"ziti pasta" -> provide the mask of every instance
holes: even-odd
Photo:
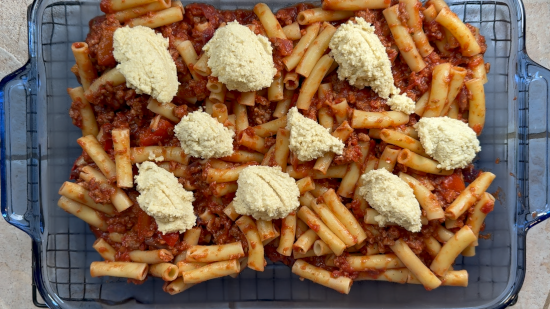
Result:
[[[458,256],[474,256],[487,214],[493,210],[494,198],[486,192],[496,175],[477,170],[471,162],[480,145],[476,137],[482,133],[486,114],[484,89],[489,65],[484,62],[485,40],[472,25],[462,23],[442,1],[426,7],[417,0],[372,1],[324,0],[320,8],[303,2],[274,12],[267,4],[257,3],[252,10],[223,11],[206,4],[195,3],[184,6],[177,0],[102,0],[101,8],[106,14],[92,19],[86,41],[71,44],[76,64],[73,72],[82,86],[67,90],[73,101],[68,115],[83,134],[77,141],[83,150],[59,192],[61,208],[85,221],[97,238],[93,247],[104,260],[90,264],[91,276],[122,277],[139,284],[151,276],[165,280],[164,290],[173,296],[205,281],[226,276],[237,277],[244,267],[263,272],[268,262],[287,264],[296,275],[348,295],[354,281],[376,280],[423,285],[428,291],[441,285],[468,286],[468,272],[451,267]],[[175,66],[178,77],[138,75],[150,65]],[[159,85],[178,83],[177,93],[167,102],[159,99]],[[413,212],[414,230],[398,219],[405,214],[396,201],[404,201]],[[262,49],[261,53],[241,52],[237,38],[241,34],[256,41],[246,46]],[[146,46],[150,54],[139,53],[145,38],[134,38],[132,33],[154,36],[158,45]],[[404,109],[386,102],[397,95],[416,106]],[[388,175],[375,189],[367,176],[376,173]],[[470,135],[458,140],[457,121]],[[140,68],[120,67],[121,61],[132,61]],[[261,83],[242,82],[260,73]],[[124,40],[114,34],[125,28]],[[451,154],[440,147],[453,145]],[[470,154],[461,153],[469,146]],[[427,144],[433,137],[437,144]]]

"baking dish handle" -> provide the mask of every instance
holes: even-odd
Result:
[[[0,162],[1,184],[1,209],[2,215],[7,222],[27,233],[34,238],[40,237],[37,229],[39,217],[39,209],[32,209],[37,194],[33,190],[32,182],[37,181],[36,176],[29,172],[29,167],[38,165],[38,158],[33,157],[32,147],[28,147],[28,139],[30,135],[30,118],[35,117],[31,107],[31,90],[29,80],[31,65],[29,61],[25,66],[10,74],[0,81]]]
[[[522,206],[520,211],[525,221],[524,226],[526,231],[550,217],[550,193],[549,189],[550,179],[550,161],[549,157],[550,147],[549,141],[550,133],[550,107],[549,103],[550,97],[550,70],[537,63],[524,54],[524,69],[526,82],[524,90],[519,92],[524,95],[524,111],[526,111],[526,126],[520,129],[520,134],[525,134],[519,139],[525,141],[528,152],[525,156],[527,168],[524,178],[524,194],[527,194],[528,203],[528,207]]]

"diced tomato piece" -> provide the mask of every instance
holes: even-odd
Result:
[[[175,232],[173,233],[161,234],[161,238],[165,241],[168,246],[173,247],[174,247],[179,240],[179,233]]]
[[[170,136],[173,131],[174,125],[167,120],[161,118],[158,123],[158,125],[155,130],[148,128],[141,132],[139,138],[139,142],[140,146],[149,146],[156,145],[160,142],[170,137]]]
[[[445,189],[454,191],[458,192],[462,192],[465,188],[465,184],[463,178],[462,178],[460,173],[454,173],[450,175],[445,177],[445,179],[441,182],[441,186]]]
[[[144,239],[151,236],[150,227],[152,218],[146,213],[143,210],[139,209],[137,222],[135,226],[135,229],[140,239]]]

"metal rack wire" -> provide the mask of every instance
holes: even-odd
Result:
[[[262,301],[267,300],[293,301],[358,302],[367,294],[372,301],[390,299],[395,292],[413,296],[419,289],[394,285],[389,290],[385,283],[375,282],[363,282],[355,284],[351,294],[347,298],[323,287],[298,280],[285,265],[269,264],[264,273],[245,271],[237,279],[225,278],[204,283],[203,287],[168,298],[162,291],[162,280],[148,280],[145,284],[125,289],[125,280],[106,278],[92,278],[89,273],[89,263],[101,258],[92,248],[94,237],[85,223],[55,207],[50,207],[47,220],[47,243],[42,272],[54,291],[62,300],[70,302],[96,301],[108,304],[120,303],[137,297],[139,302],[150,303]],[[67,178],[72,162],[81,152],[75,141],[81,132],[73,127],[68,116],[70,100],[65,90],[78,84],[70,71],[73,61],[70,44],[84,39],[87,32],[87,21],[100,13],[97,3],[67,1],[54,3],[45,9],[41,25],[42,52],[47,80],[48,135],[57,137],[48,139],[48,156],[52,165],[58,172],[48,176],[50,181],[41,189],[52,192],[50,200],[44,201],[55,206],[57,197],[54,193]],[[487,108],[493,112],[487,116],[486,127],[481,139],[484,150],[477,164],[482,167],[489,166],[496,174],[505,175],[508,162],[508,124],[501,119],[507,119],[509,105],[498,103],[509,98],[509,62],[512,55],[512,23],[518,23],[517,17],[512,15],[507,3],[496,1],[468,1],[451,3],[451,7],[463,20],[480,29],[487,41],[486,61],[492,64],[489,78],[493,81],[486,86]],[[499,223],[510,221],[506,209],[496,207],[496,211],[487,218],[487,229],[492,232],[492,239],[481,243],[476,257],[457,260],[456,268],[468,268],[470,275],[470,287],[466,289],[444,290],[431,292],[473,299],[493,298],[504,290],[509,279],[511,261],[505,259],[511,257],[510,228]],[[29,174],[29,190],[36,190],[38,181]],[[527,175],[518,175],[521,185],[527,187]],[[28,109],[29,117],[37,117],[32,102]],[[520,135],[527,134],[527,127],[524,122],[520,127]],[[28,138],[35,139],[36,129],[30,129]],[[520,113],[526,112],[527,107],[520,105]],[[501,164],[495,166],[494,159],[499,157]],[[29,195],[34,203],[38,197]],[[231,4],[221,3],[222,9]]]

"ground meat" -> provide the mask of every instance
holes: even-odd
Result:
[[[102,71],[108,68],[116,67],[116,61],[113,55],[113,35],[116,30],[121,27],[120,22],[111,14],[104,16],[99,16],[89,21],[89,25],[90,31],[87,36],[86,41],[88,45],[90,58],[97,68]]]
[[[69,110],[69,116],[71,117],[73,125],[77,126],[78,128],[82,128],[82,116],[80,112],[82,108],[86,107],[85,106],[80,99],[81,98],[77,98],[77,100],[73,101]]]
[[[111,195],[113,195],[115,191],[113,187],[107,186],[102,186],[100,182],[96,181],[93,177],[89,183],[89,195],[94,201],[94,202],[102,204],[109,203],[110,203],[110,199]]]

